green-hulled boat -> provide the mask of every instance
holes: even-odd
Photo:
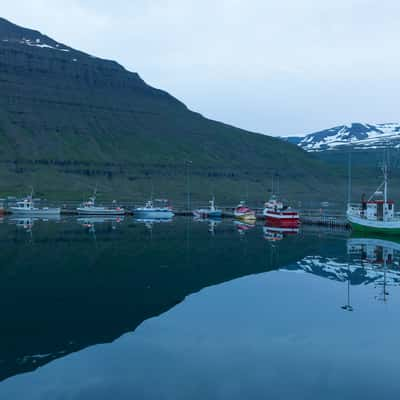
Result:
[[[383,166],[384,181],[367,201],[363,201],[359,204],[356,205],[349,203],[347,210],[347,218],[352,227],[353,230],[362,232],[389,235],[400,235],[400,217],[396,215],[393,201],[388,199],[388,177],[387,166]]]

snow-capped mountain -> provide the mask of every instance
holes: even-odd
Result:
[[[305,150],[311,152],[316,152],[342,149],[346,146],[350,146],[355,149],[375,149],[391,147],[392,148],[400,148],[400,123],[371,124],[355,123],[348,125],[343,125],[317,132],[309,134],[304,137],[286,137],[284,139],[301,147]]]

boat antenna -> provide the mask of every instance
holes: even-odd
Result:
[[[151,185],[151,194],[150,198],[151,202],[153,202],[154,192],[154,184],[152,180]]]
[[[384,177],[384,202],[387,203],[388,199],[388,153],[386,149],[385,148],[384,155],[383,171]]]
[[[274,192],[274,174],[272,174],[272,186],[271,190],[273,191],[271,193],[273,196]]]
[[[277,196],[279,196],[280,188],[280,177],[279,173],[276,172],[277,182]]]

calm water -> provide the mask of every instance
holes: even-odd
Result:
[[[59,221],[4,220],[0,227],[1,252],[0,273],[1,323],[0,360],[0,399],[183,399],[358,399],[397,398],[400,389],[398,352],[400,323],[400,300],[399,243],[364,238],[349,238],[347,233],[307,228],[296,235],[281,236],[258,225],[254,228],[227,221],[214,225],[182,218],[169,223],[152,223],[126,218],[122,221],[64,219]]]

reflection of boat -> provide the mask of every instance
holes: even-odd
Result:
[[[109,216],[122,215],[126,214],[124,208],[117,206],[114,199],[112,207],[98,206],[95,205],[96,197],[96,191],[95,189],[93,196],[90,197],[89,200],[80,205],[77,209],[78,214],[85,215],[104,215]]]
[[[384,181],[381,184],[368,200],[365,200],[363,195],[361,203],[356,205],[350,203],[348,204],[347,215],[348,220],[354,230],[359,231],[386,234],[400,234],[400,218],[394,214],[394,203],[392,200],[388,200],[388,192],[387,188],[388,184],[388,175],[386,164],[383,168]],[[383,193],[381,190],[383,187]]]
[[[250,221],[233,221],[234,224],[238,232],[242,235],[244,235],[247,231],[253,229],[256,225],[254,220],[252,223],[251,219]]]
[[[148,224],[149,223],[169,223],[173,221],[173,219],[171,218],[134,218],[135,223],[136,222]]]
[[[265,203],[264,207],[263,214],[266,218],[267,224],[279,227],[297,228],[300,224],[299,213],[287,206],[284,206],[282,202],[278,200],[274,194],[267,203]]]
[[[28,232],[30,232],[34,224],[34,222],[38,220],[37,218],[31,218],[28,217],[24,218],[10,218],[8,221],[13,224],[14,224],[18,227],[25,229]]]
[[[44,207],[40,208],[35,206],[32,194],[22,200],[17,202],[15,206],[10,207],[11,212],[18,215],[35,216],[43,217],[46,216],[59,216],[61,209],[59,208],[52,208]]]
[[[120,223],[124,220],[124,216],[96,216],[98,217],[88,216],[90,217],[77,218],[77,222],[81,225],[86,228],[88,228],[88,231],[94,234],[96,233],[95,226],[97,224],[102,224],[111,223],[111,226],[114,231],[116,228],[116,224]]]
[[[215,233],[215,229],[218,224],[222,222],[221,221],[217,219],[209,219],[208,222],[209,222],[208,227],[208,232],[212,235],[216,234]]]
[[[210,208],[203,208],[194,210],[193,213],[195,217],[204,218],[221,218],[222,216],[222,210],[216,208],[215,206],[215,202],[214,198],[208,202],[210,203]]]
[[[397,260],[400,266],[400,241],[395,241],[385,240],[380,238],[368,237],[353,237],[347,240],[347,246],[348,254],[353,255],[359,255],[362,262],[372,264],[379,266],[384,264],[391,265]]]
[[[134,221],[140,223],[144,224],[148,230],[152,231],[153,227],[154,224],[163,223],[170,223],[174,220],[171,218],[134,218]]]
[[[169,204],[167,200],[160,199],[155,201],[156,204],[161,204],[158,206],[153,204],[151,200],[146,203],[144,207],[138,207],[133,210],[134,215],[141,219],[171,219],[174,215],[172,208]]]
[[[91,217],[77,218],[77,222],[81,224],[86,225],[98,223],[103,223],[112,222],[119,223],[123,221],[124,220],[124,216],[113,216],[103,217],[99,216],[97,217]]]
[[[398,240],[394,241],[371,237],[358,237],[348,239],[347,246],[349,256],[350,255],[359,257],[359,261],[363,268],[371,268],[381,274],[381,276],[376,278],[374,282],[376,286],[380,286],[382,289],[380,296],[376,296],[377,299],[386,302],[389,294],[387,290],[389,285],[399,285],[400,253],[400,243]]]
[[[300,232],[298,228],[283,228],[266,225],[263,228],[264,237],[266,240],[273,241],[278,241],[289,235],[296,235]]]
[[[21,227],[28,230],[32,228],[35,222],[40,221],[47,222],[56,221],[56,222],[61,220],[61,219],[60,215],[54,214],[56,215],[47,215],[43,217],[38,216],[30,217],[32,216],[20,217],[16,216],[14,217],[10,217],[8,220],[9,223],[14,224],[19,227]]]
[[[195,216],[194,221],[202,223],[208,223],[208,232],[212,234],[213,236],[215,233],[215,227],[223,221],[219,218],[210,218],[196,217]]]
[[[238,205],[234,210],[234,217],[239,219],[248,220],[256,220],[255,211],[250,208],[246,205],[244,201],[240,201]]]

